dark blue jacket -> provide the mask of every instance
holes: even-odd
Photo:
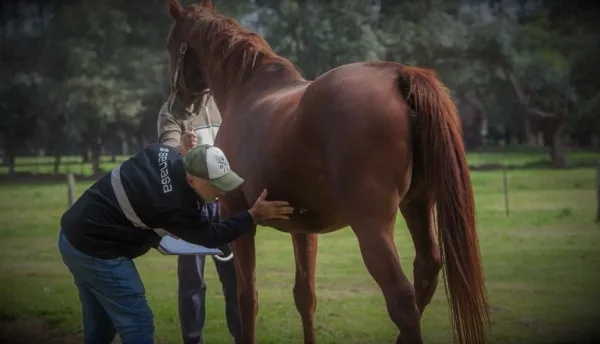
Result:
[[[246,210],[220,222],[213,222],[202,209],[205,204],[186,181],[181,156],[175,148],[159,144],[152,144],[136,155],[126,161],[91,186],[61,217],[61,227],[71,244],[84,253],[94,257],[106,259],[121,257],[135,258],[146,253],[152,248],[156,248],[161,238],[154,229],[164,230],[186,241],[212,248],[220,247],[244,234],[253,227],[253,221],[251,216]]]

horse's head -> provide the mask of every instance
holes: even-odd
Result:
[[[206,78],[203,74],[197,52],[192,51],[190,42],[192,30],[199,16],[214,13],[215,7],[213,0],[203,0],[200,5],[192,5],[185,8],[176,0],[166,0],[168,13],[174,22],[167,40],[167,50],[169,54],[171,77],[171,93],[169,97],[169,111],[177,118],[187,118],[195,112],[204,95],[209,91]]]

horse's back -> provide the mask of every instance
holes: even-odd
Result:
[[[363,150],[367,147],[383,146],[392,148],[399,145],[404,147],[409,141],[411,130],[408,106],[400,91],[398,81],[401,65],[387,62],[368,62],[344,65],[334,69],[315,80],[305,91],[298,107],[298,120],[301,131],[300,135],[310,136],[314,150],[331,155],[322,159],[331,160],[341,152]]]

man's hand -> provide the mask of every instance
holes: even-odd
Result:
[[[191,127],[189,130],[182,135],[182,147],[184,152],[186,153],[197,144],[198,141],[195,133]]]
[[[271,219],[289,219],[289,214],[293,213],[293,207],[291,207],[287,201],[265,201],[268,193],[266,189],[265,189],[249,211],[255,223],[260,223],[263,221]]]

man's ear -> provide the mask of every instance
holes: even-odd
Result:
[[[186,180],[189,185],[193,187],[193,181],[192,177],[186,174]]]
[[[207,10],[211,12],[209,13],[214,13],[215,11],[215,1],[213,0],[203,0],[201,4],[202,7]]]
[[[166,0],[167,11],[171,18],[175,20],[178,20],[181,16],[183,9],[182,5],[180,4],[178,0]]]

